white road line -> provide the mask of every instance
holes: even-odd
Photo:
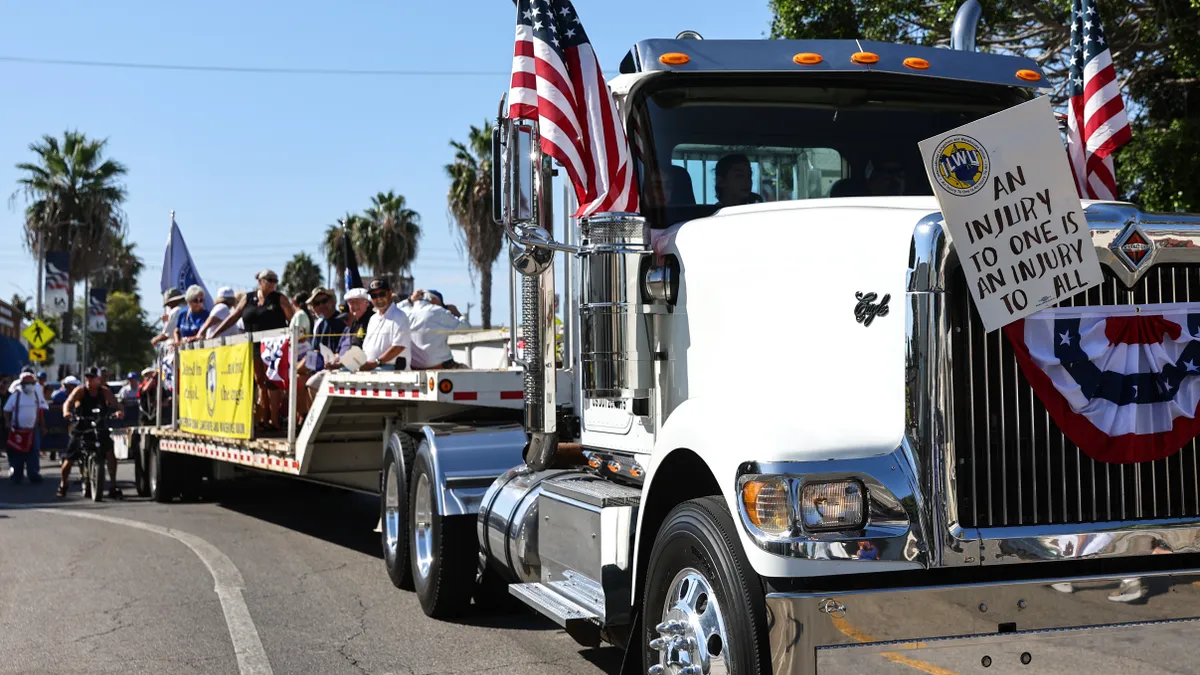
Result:
[[[214,580],[214,589],[222,607],[241,675],[274,675],[260,638],[242,594],[245,584],[240,572],[228,557],[207,541],[188,533],[134,520],[93,513],[82,510],[56,508],[52,509],[27,509],[37,512],[97,520],[136,528],[172,538],[185,544],[198,556],[208,569]]]

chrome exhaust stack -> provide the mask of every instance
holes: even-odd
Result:
[[[982,8],[978,0],[965,0],[957,11],[953,23],[951,39],[951,48],[956,50],[969,51],[976,51],[976,32],[978,23],[981,17]]]

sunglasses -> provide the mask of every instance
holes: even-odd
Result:
[[[202,304],[204,301],[204,297],[199,297],[188,301],[190,305],[191,304]]]
[[[313,306],[323,305],[331,301],[331,298],[327,296],[319,296],[318,299],[311,300],[309,304]]]
[[[260,280],[270,283],[274,284],[278,284],[278,279],[273,277],[265,277]]]
[[[389,293],[386,291],[374,291],[369,293],[370,297],[375,298],[387,297]]]

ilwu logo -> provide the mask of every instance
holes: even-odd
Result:
[[[959,134],[944,139],[935,152],[933,158],[933,174],[938,183],[948,192],[957,196],[969,196],[982,189],[990,172],[990,163],[987,153],[982,144],[972,137]]]

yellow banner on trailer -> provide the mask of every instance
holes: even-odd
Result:
[[[248,343],[204,349],[183,350],[179,352],[180,364],[179,391],[183,393],[179,400],[179,422],[181,430],[208,436],[243,439],[251,438],[253,416],[252,343]]]

